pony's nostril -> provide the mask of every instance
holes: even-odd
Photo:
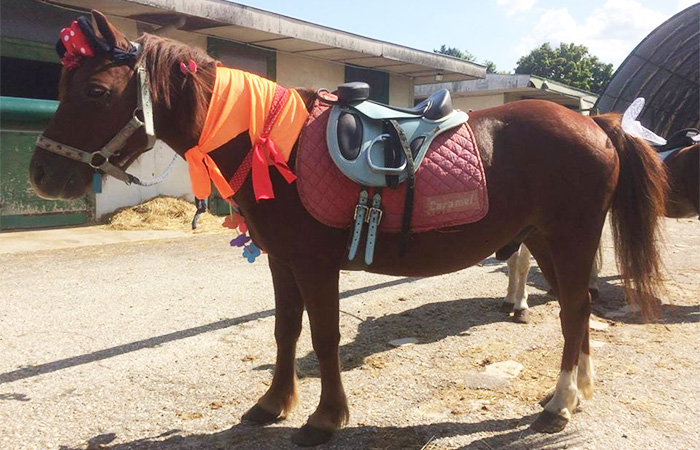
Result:
[[[42,165],[41,164],[37,164],[34,168],[33,175],[33,179],[35,184],[37,185],[41,185],[45,178],[46,174],[44,169]]]
[[[78,183],[77,184],[76,174],[72,174],[67,181],[66,186],[68,188],[74,188],[76,187]]]

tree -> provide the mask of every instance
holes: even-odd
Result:
[[[564,83],[577,88],[587,90],[597,94],[601,93],[607,83],[612,77],[612,65],[601,62],[597,57],[590,54],[587,46],[561,43],[559,48],[553,48],[548,42],[528,54],[519,59],[515,70],[515,74],[529,74],[539,76]]]
[[[475,61],[475,56],[465,50],[463,51],[458,48],[454,47],[449,47],[443,44],[439,50],[433,50],[434,52],[451,56],[469,61]]]
[[[497,69],[496,65],[493,61],[489,60],[484,60],[482,65],[486,66],[486,73],[489,74],[497,73]]]

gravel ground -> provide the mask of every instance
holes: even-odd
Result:
[[[307,322],[297,353],[300,377],[300,404],[288,420],[263,428],[240,423],[239,418],[269,386],[274,356],[272,286],[265,257],[250,265],[228,246],[229,235],[218,234],[3,255],[0,262],[0,449],[293,449],[289,437],[314,409],[320,393],[317,364],[311,349]],[[669,233],[666,263],[670,273],[660,321],[643,325],[634,311],[624,307],[608,238],[601,284],[602,300],[594,306],[600,330],[592,330],[597,381],[595,397],[583,403],[564,432],[554,435],[536,435],[527,428],[541,409],[537,402],[555,384],[562,345],[557,305],[537,269],[531,271],[529,283],[532,324],[518,325],[497,311],[506,287],[505,264],[492,259],[454,274],[424,279],[390,277],[344,271],[341,277],[341,317],[343,376],[351,410],[351,422],[323,449],[495,449],[499,448],[664,449],[700,448],[697,378],[700,361],[700,233],[697,220],[667,220]],[[510,359],[523,364],[524,370],[507,384],[496,387],[479,386],[485,365]],[[414,337],[418,344],[393,349],[389,340]]]

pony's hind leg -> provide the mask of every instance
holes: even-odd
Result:
[[[324,262],[304,261],[303,266],[295,268],[295,276],[302,294],[310,323],[313,347],[318,359],[321,379],[321,397],[317,408],[303,427],[292,436],[292,441],[299,445],[306,446],[317,445],[329,441],[335,431],[347,423],[349,416],[348,406],[341,379],[339,353],[340,332],[339,327],[339,269]]]
[[[591,308],[590,295],[588,291],[588,279],[592,265],[595,251],[594,242],[588,249],[584,247],[569,246],[565,245],[552,246],[552,261],[556,274],[558,286],[558,297],[561,309],[560,318],[564,340],[564,346],[559,379],[554,392],[543,411],[532,425],[536,431],[552,433],[560,431],[565,427],[578,403],[578,392],[580,386],[585,396],[592,392],[593,373],[588,342],[588,327]]]
[[[529,319],[527,299],[527,277],[530,267],[530,258],[531,254],[529,250],[525,245],[521,244],[519,249],[507,260],[508,272],[508,287],[507,294],[501,306],[501,312],[514,312],[514,321],[518,323],[528,323]]]
[[[275,338],[277,346],[277,355],[273,378],[269,389],[247,413],[241,419],[260,424],[270,423],[285,418],[295,405],[297,400],[297,381],[295,363],[296,346],[302,327],[303,301],[292,272],[290,268],[270,255],[269,262],[272,275],[275,294]]]

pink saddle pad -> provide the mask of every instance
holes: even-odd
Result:
[[[488,197],[483,165],[470,127],[466,123],[459,127],[445,132],[435,138],[416,173],[414,206],[410,231],[417,232],[477,222],[488,213]],[[317,98],[308,121],[300,136],[296,166],[298,188],[303,205],[316,220],[331,227],[346,228],[351,226],[361,186],[343,175],[332,160],[326,142],[326,129],[331,106]],[[400,232],[407,186],[403,182],[397,189],[383,188],[382,196],[383,217],[379,227],[380,231],[391,232]]]

